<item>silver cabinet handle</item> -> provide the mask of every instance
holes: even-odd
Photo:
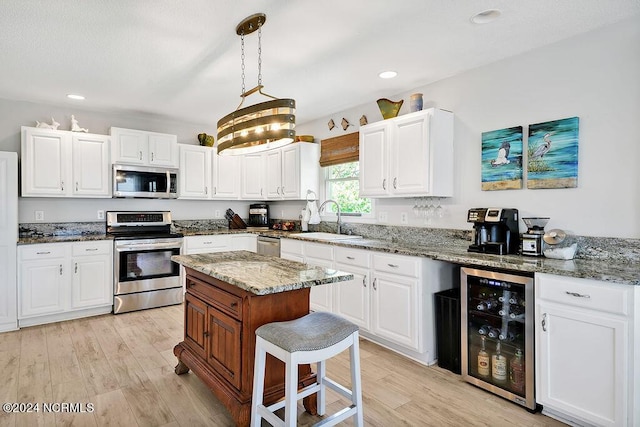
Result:
[[[91,252],[96,251],[99,249],[97,248],[86,248],[85,251],[87,252]]]
[[[364,276],[363,277],[363,287],[365,288],[367,287],[366,283],[367,277],[366,275]]]
[[[354,260],[356,258],[352,256],[347,256],[346,258],[350,260]]]
[[[78,265],[76,261],[75,266],[75,272],[77,275],[78,269]]]
[[[49,254],[52,252],[48,251],[43,251],[41,252],[36,252],[37,255],[42,255]]]
[[[281,193],[284,197],[284,186],[282,186],[281,189]]]
[[[394,177],[393,184],[393,188],[396,189],[397,189],[397,177]]]
[[[205,186],[205,193],[207,196],[208,192],[208,187]]]
[[[386,179],[387,178],[383,179],[383,181],[382,185],[384,190],[386,190]]]
[[[543,313],[542,318],[541,324],[542,326],[543,331],[547,332],[546,323],[547,313]]]
[[[153,163],[154,159],[154,152],[151,152],[151,160]]]
[[[61,263],[59,266],[59,274],[62,275],[63,273],[63,267]]]
[[[374,278],[373,285],[374,290],[377,290],[377,278]]]
[[[75,190],[77,193],[78,189],[78,183],[76,180],[75,185]]]
[[[61,190],[64,191],[64,181],[61,181]]]
[[[260,193],[261,197],[263,194],[263,188],[261,188]]]
[[[276,192],[279,196],[280,194],[280,187],[277,187],[276,190]]]
[[[142,160],[142,151],[139,151],[139,160]]]
[[[566,294],[574,297],[583,298],[590,298],[590,295],[586,294],[582,294],[574,292],[566,291],[565,292]]]
[[[215,185],[213,189],[213,194],[216,195],[217,193],[217,188]]]
[[[388,263],[388,266],[394,268],[398,268],[399,266],[400,265]]]

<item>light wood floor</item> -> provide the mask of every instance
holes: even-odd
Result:
[[[191,373],[177,377],[172,370],[177,362],[172,352],[173,346],[182,340],[182,305],[118,315],[109,315],[27,328],[14,332],[0,334],[0,402],[92,403],[95,412],[65,413],[40,412],[15,414],[0,413],[0,426],[233,426],[225,409],[202,383]],[[361,365],[365,424],[373,426],[558,426],[564,425],[540,414],[531,414],[518,406],[461,381],[459,376],[437,367],[425,367],[363,339],[361,346]],[[328,374],[349,386],[348,351],[328,362]],[[321,419],[304,413],[300,404],[299,425],[310,425]],[[329,397],[328,413],[347,405],[332,393]]]

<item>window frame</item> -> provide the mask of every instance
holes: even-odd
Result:
[[[341,178],[330,179],[331,168],[335,166],[340,166],[338,165],[333,165],[322,167],[323,171],[323,179],[324,183],[323,188],[325,199],[331,199],[330,188],[331,183],[337,182],[357,181],[359,184],[359,176],[355,177]],[[349,213],[341,212],[343,222],[368,222],[371,220],[375,220],[375,205],[376,207],[375,199],[369,198],[371,202],[371,213]],[[336,213],[325,210],[321,215],[322,220],[335,220],[338,218]],[[358,221],[363,220],[365,221]]]

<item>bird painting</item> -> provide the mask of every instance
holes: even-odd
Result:
[[[543,143],[537,147],[531,156],[531,160],[533,160],[539,158],[541,159],[551,148],[552,144],[551,138],[550,140],[551,133],[546,133],[543,138]]]
[[[491,161],[491,165],[494,167],[502,165],[510,164],[510,160],[508,158],[510,147],[510,143],[507,141],[503,141],[499,149],[498,150],[498,154],[496,159]]]

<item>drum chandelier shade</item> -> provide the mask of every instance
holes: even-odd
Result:
[[[242,86],[241,101],[236,110],[219,120],[217,124],[217,153],[223,155],[236,155],[264,151],[284,146],[295,140],[295,99],[279,99],[263,92],[261,69],[261,29],[266,21],[266,14],[258,13],[244,19],[236,28],[236,33],[241,36],[242,80]],[[245,92],[244,57],[244,36],[258,30],[258,85]],[[270,100],[243,108],[241,108],[246,98],[256,93],[271,99]]]

